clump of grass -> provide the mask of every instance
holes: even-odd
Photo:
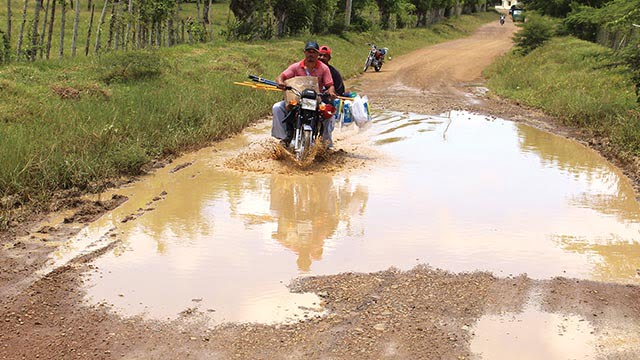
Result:
[[[98,79],[108,84],[114,82],[122,82],[145,79],[146,78],[157,77],[169,66],[164,59],[159,56],[157,52],[151,51],[132,51],[128,52],[113,52],[101,57],[98,62],[102,73]]]

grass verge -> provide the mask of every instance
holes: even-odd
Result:
[[[539,108],[561,120],[564,124],[581,130],[590,136],[596,137],[609,146],[614,155],[623,160],[640,155],[640,107],[636,102],[634,88],[628,69],[612,56],[612,50],[596,44],[569,37],[556,38],[525,56],[510,54],[503,56],[485,71],[489,88],[502,97],[515,99],[527,105]]]

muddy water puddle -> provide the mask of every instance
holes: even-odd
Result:
[[[627,283],[640,283],[639,206],[629,180],[596,153],[575,142],[520,124],[461,112],[454,112],[437,117],[397,113],[377,114],[368,130],[336,129],[337,147],[347,148],[347,154],[366,163],[363,167],[335,173],[291,174],[230,171],[222,161],[266,137],[270,127],[265,123],[235,138],[184,157],[116,193],[130,197],[128,201],[82,231],[52,259],[61,264],[78,253],[114,243],[114,248],[94,261],[95,270],[85,275],[89,302],[112,304],[115,310],[127,316],[142,315],[152,318],[171,319],[196,311],[207,314],[214,322],[235,321],[280,322],[324,314],[321,301],[315,294],[291,294],[286,286],[292,278],[352,271],[366,272],[395,267],[407,270],[420,262],[451,271],[488,270],[500,276],[525,273],[534,278],[561,276]]]
[[[496,315],[483,316],[471,331],[475,334],[471,344],[471,351],[477,355],[477,359],[508,359],[535,360],[539,359],[556,360],[578,359],[582,360],[599,358],[597,350],[604,350],[601,339],[594,335],[594,331],[589,322],[579,316],[548,313],[536,309],[534,305],[530,304],[520,313],[515,313]]]

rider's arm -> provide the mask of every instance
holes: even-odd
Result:
[[[277,76],[275,81],[276,81],[278,88],[285,90],[286,86],[285,81],[284,83],[283,75],[281,74]]]
[[[333,99],[335,99],[337,95],[334,88],[333,84],[327,89],[326,93]]]
[[[300,67],[300,63],[294,63],[284,70],[281,74],[276,77],[276,83],[278,84],[278,88],[279,88],[285,91],[286,87],[285,81],[296,76],[296,67]]]

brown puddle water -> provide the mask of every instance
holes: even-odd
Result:
[[[94,261],[97,271],[87,274],[89,299],[93,302],[107,302],[124,315],[142,314],[154,318],[175,318],[180,312],[195,308],[210,315],[214,322],[235,321],[279,322],[317,315],[323,311],[315,294],[290,294],[285,286],[296,276],[331,274],[348,271],[371,272],[394,266],[406,270],[421,262],[453,272],[487,270],[499,276],[524,273],[534,278],[561,276],[626,283],[640,283],[639,207],[630,181],[599,155],[577,143],[521,124],[462,112],[452,112],[450,118],[398,113],[377,114],[370,128],[351,137],[358,131],[336,129],[337,145],[364,138],[354,156],[369,160],[369,167],[333,174],[293,175],[230,171],[221,159],[232,157],[251,143],[267,138],[268,122],[237,137],[185,157],[117,193],[130,197],[127,202],[88,227],[53,259],[59,265],[80,252],[119,240],[117,247]],[[180,163],[193,165],[172,172]],[[386,158],[376,163],[376,154]]]
[[[596,331],[588,320],[581,316],[573,314],[561,314],[545,312],[538,308],[540,301],[538,294],[534,294],[521,312],[513,313],[493,314],[482,316],[470,330],[473,336],[470,346],[474,355],[473,359],[500,360],[514,359],[525,360],[568,360],[607,359],[626,352],[632,352],[640,346],[639,325],[625,316],[602,327],[601,331]]]
[[[483,316],[473,330],[477,335],[472,339],[471,350],[477,355],[477,359],[485,359],[489,360],[498,359],[537,360],[597,359],[597,353],[598,345],[602,345],[598,340],[589,322],[577,316],[571,315],[563,315],[542,312],[529,305],[523,312],[516,314]]]

